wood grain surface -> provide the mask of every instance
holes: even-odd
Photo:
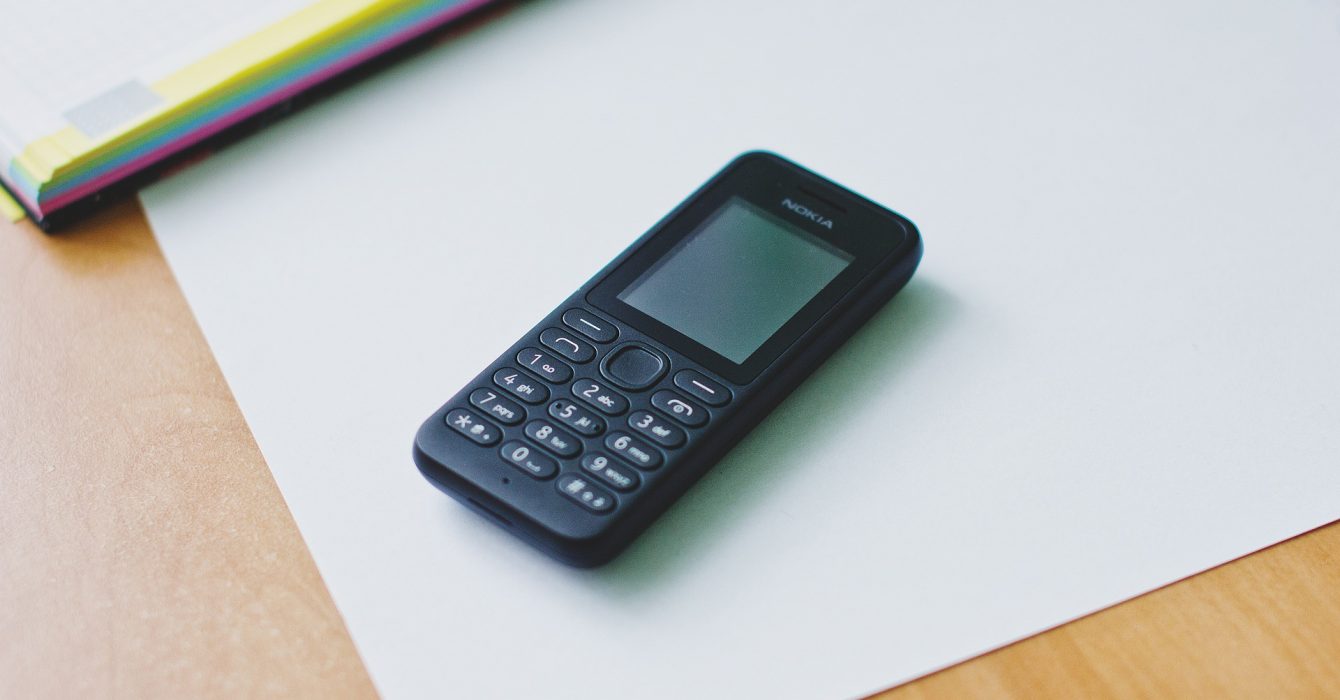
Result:
[[[137,206],[128,202],[68,233],[49,238],[30,225],[0,224],[0,514],[0,698],[127,697],[372,696],[375,692],[340,618],[234,400]]]
[[[49,238],[28,224],[0,224],[0,618],[0,697],[107,697],[370,696],[376,693],[266,465],[137,206],[127,202],[70,232]],[[882,697],[1340,697],[1340,524],[1336,524],[892,690]]]

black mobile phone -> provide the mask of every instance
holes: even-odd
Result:
[[[752,429],[910,279],[922,256],[919,231],[906,218],[772,153],[750,151],[734,160],[549,314],[423,423],[414,441],[414,461],[427,479],[451,496],[559,560],[577,566],[596,566],[611,560]]]

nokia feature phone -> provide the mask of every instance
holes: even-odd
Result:
[[[921,258],[922,244],[916,227],[903,217],[778,156],[755,151],[738,157],[544,318],[423,423],[414,441],[414,460],[425,477],[443,491],[561,561],[578,566],[597,566],[612,559],[736,444],[910,279]]]

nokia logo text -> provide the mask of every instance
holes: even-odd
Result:
[[[833,221],[825,217],[803,205],[792,201],[788,198],[783,198],[782,205],[791,211],[811,220],[819,225],[829,229],[833,229]]]

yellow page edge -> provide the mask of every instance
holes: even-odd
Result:
[[[337,37],[345,31],[407,3],[403,0],[319,0],[312,4],[176,72],[150,86],[168,101],[163,106],[94,141],[72,126],[32,142],[14,159],[24,171],[40,183],[49,182],[64,172],[114,149],[133,137],[171,121],[177,114],[222,91],[246,82],[255,73],[262,72],[306,51],[311,45]]]
[[[11,222],[18,222],[25,218],[26,214],[23,208],[4,190],[0,188],[0,214],[6,219]]]

